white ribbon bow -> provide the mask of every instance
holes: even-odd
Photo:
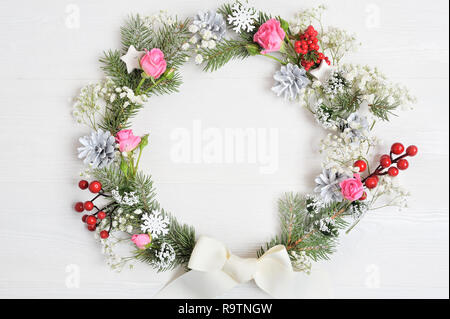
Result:
[[[176,279],[157,294],[156,298],[177,298],[181,299],[188,298],[214,298],[224,293],[237,285],[254,279],[255,283],[263,290],[274,297],[287,297],[291,296],[295,275],[287,252],[284,245],[274,246],[259,258],[249,258],[245,259],[231,254],[229,250],[221,242],[205,236],[199,238],[192,252],[188,266],[192,270]]]

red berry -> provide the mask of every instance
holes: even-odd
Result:
[[[381,156],[380,160],[380,164],[383,168],[387,168],[387,167],[391,166],[392,163],[389,155],[385,155]]]
[[[409,166],[409,162],[405,159],[400,159],[397,163],[397,168],[401,170],[406,170]]]
[[[378,183],[378,179],[374,176],[372,176],[368,178],[365,182],[366,187],[370,189],[372,189],[376,187]]]
[[[95,231],[96,229],[96,225],[94,224],[92,225],[88,225],[87,228],[89,231]]]
[[[359,172],[364,172],[366,170],[367,166],[366,162],[363,160],[357,160],[354,164],[353,166],[359,168]]]
[[[417,146],[413,145],[407,147],[406,152],[409,156],[413,156],[417,155],[418,151],[418,150]]]
[[[97,217],[102,220],[103,219],[106,217],[106,213],[104,211],[100,211],[99,213],[98,211]]]
[[[91,182],[89,186],[89,190],[93,193],[97,193],[101,191],[102,187],[102,184],[98,181],[95,181]]]
[[[86,218],[86,223],[89,225],[95,225],[97,222],[97,218],[94,216],[91,215]]]
[[[78,184],[79,188],[83,190],[87,189],[89,185],[88,181],[84,180],[80,180]]]
[[[94,208],[94,204],[90,201],[86,201],[84,204],[84,209],[88,210],[86,211],[90,211]]]
[[[399,170],[395,167],[390,167],[388,170],[388,174],[393,177],[397,176],[399,174]]]
[[[100,237],[103,239],[105,239],[109,237],[109,232],[105,230],[102,230],[100,233]]]
[[[363,200],[367,199],[367,193],[365,192],[363,192],[363,194],[360,198],[359,200],[363,201]]]
[[[79,212],[80,213],[84,211],[84,206],[82,202],[77,202],[74,207],[75,211]]]
[[[86,218],[89,216],[86,214],[82,216],[82,222],[86,222]]]
[[[404,152],[404,148],[403,144],[399,143],[394,143],[391,147],[391,152],[397,155],[402,154]]]

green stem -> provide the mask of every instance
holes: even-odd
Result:
[[[143,77],[140,82],[137,88],[136,89],[136,95],[140,95],[140,89],[144,82],[145,82],[146,78],[144,77]]]
[[[267,57],[272,59],[278,62],[283,65],[286,65],[287,63],[273,56],[267,54],[263,54],[259,53],[259,55]]]
[[[130,154],[130,163],[129,163],[130,165],[131,173],[133,177],[135,176],[135,172],[134,159],[132,152],[128,153]]]
[[[160,79],[155,82],[154,80],[153,84],[154,85],[152,85],[141,93],[145,94],[148,93],[151,89],[158,85],[164,78],[165,77],[161,77]]]
[[[141,147],[140,149],[137,161],[135,167],[135,171],[137,171],[139,164],[142,153],[142,149],[143,150]]]

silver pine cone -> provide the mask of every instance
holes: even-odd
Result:
[[[211,10],[207,12],[200,12],[195,16],[193,20],[193,24],[197,26],[201,31],[206,30],[211,32],[215,37],[217,41],[221,40],[225,34],[227,29],[225,20],[222,15]]]
[[[347,176],[333,171],[329,169],[324,169],[322,173],[316,177],[315,181],[316,183],[315,192],[320,194],[324,203],[328,203],[336,201],[342,201],[343,197],[340,191],[339,183],[343,180],[347,178]]]
[[[370,131],[369,124],[368,120],[366,116],[360,115],[356,112],[350,114],[347,119],[342,126],[342,131],[346,132],[349,137],[350,137],[352,141],[357,142],[366,139]]]
[[[282,66],[280,70],[275,73],[274,78],[276,82],[275,86],[271,89],[278,95],[276,96],[284,95],[285,99],[293,100],[301,93],[299,92],[311,82],[306,75],[306,71],[300,68],[296,65],[290,63],[285,66]]]
[[[91,135],[85,136],[80,138],[79,141],[83,146],[78,148],[78,158],[85,158],[84,161],[85,164],[90,164],[94,168],[102,168],[108,165],[113,162],[115,155],[115,138],[111,135],[109,131],[104,131],[100,129],[91,133]]]

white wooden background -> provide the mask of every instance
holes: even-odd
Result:
[[[114,2],[105,0],[33,1],[0,1],[0,138],[0,297],[116,298],[149,298],[177,273],[156,274],[145,264],[118,274],[108,269],[91,233],[85,230],[72,207],[76,200],[86,200],[86,194],[76,189],[77,176],[82,166],[76,155],[77,138],[87,132],[73,123],[70,100],[84,84],[102,77],[97,60],[104,49],[115,48],[119,45],[119,27],[129,12],[150,14],[162,9],[189,17],[201,9],[215,8],[220,2],[203,0],[129,1]],[[263,58],[252,58],[243,63],[232,63],[213,74],[202,73],[193,63],[183,68],[185,83],[178,94],[153,99],[134,121],[134,129],[141,134],[151,131],[151,146],[145,153],[142,168],[154,176],[160,201],[183,221],[195,225],[198,233],[213,235],[224,242],[237,254],[248,257],[277,230],[276,199],[285,191],[311,191],[320,164],[317,160],[318,127],[307,112],[274,96],[270,91],[275,65]],[[446,0],[422,1],[341,0],[324,2],[330,7],[325,22],[356,32],[363,45],[352,57],[352,62],[377,65],[394,80],[405,83],[419,99],[416,110],[403,113],[388,125],[379,125],[377,133],[386,141],[387,148],[394,141],[418,144],[421,154],[413,159],[409,170],[400,178],[411,190],[410,208],[402,212],[390,208],[372,213],[350,234],[342,236],[342,243],[331,261],[314,264],[312,274],[299,288],[295,297],[366,298],[448,298],[449,269],[448,132],[449,99],[448,92],[448,4]],[[275,174],[261,176],[255,164],[208,165],[204,164],[176,164],[170,160],[170,132],[179,127],[191,128],[194,120],[201,120],[204,127],[231,128],[280,128],[279,169]],[[299,8],[320,4],[311,0],[297,1],[253,1],[260,8],[289,18]],[[249,283],[232,290],[223,297],[244,298],[264,298],[268,296]],[[79,270],[79,287],[67,286],[65,280]],[[70,18],[79,8],[79,27]]]

